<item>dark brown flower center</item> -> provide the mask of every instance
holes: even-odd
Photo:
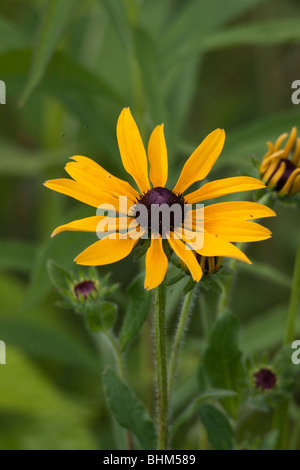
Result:
[[[274,388],[276,384],[277,380],[276,376],[271,370],[266,368],[262,368],[254,374],[256,388],[260,388],[263,390],[269,390]]]
[[[280,159],[276,167],[269,180],[270,181],[271,179],[276,173],[279,169],[282,163],[284,163],[285,167],[285,169],[283,173],[279,179],[275,187],[275,191],[280,191],[284,186],[290,176],[295,170],[296,168],[294,164],[289,160],[285,158],[281,158],[283,159]]]
[[[163,236],[167,233],[174,230],[177,226],[181,226],[184,221],[184,216],[185,202],[182,195],[177,195],[167,188],[159,187],[155,187],[150,190],[140,198],[135,208],[134,216],[139,219],[140,226],[149,232],[156,232]]]
[[[88,295],[89,295],[94,291],[96,291],[95,283],[94,282],[90,280],[86,280],[79,283],[74,287],[74,292],[77,299],[79,298],[79,294],[80,294],[86,299]]]

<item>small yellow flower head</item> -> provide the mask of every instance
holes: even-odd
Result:
[[[220,268],[221,267],[222,257],[216,256],[204,256],[197,254],[196,255],[197,260],[201,267],[202,268],[203,274],[209,274],[216,273]]]
[[[274,190],[282,195],[292,195],[300,191],[300,139],[297,135],[297,128],[293,127],[289,137],[286,132],[279,137],[273,145],[270,141],[267,144],[269,149],[267,153],[263,158],[259,171],[262,179],[266,184],[267,187]],[[282,143],[288,136],[288,138],[283,148],[282,147]]]

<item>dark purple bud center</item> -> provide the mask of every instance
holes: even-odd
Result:
[[[266,368],[262,368],[254,374],[256,388],[260,388],[263,390],[269,390],[274,388],[276,384],[277,380],[276,376],[271,370]]]
[[[139,219],[140,226],[149,232],[157,232],[162,236],[163,236],[170,231],[174,231],[174,228],[183,224],[184,218],[185,201],[182,195],[173,193],[171,190],[161,187],[156,187],[151,189],[138,200],[134,216]],[[145,211],[140,206],[144,205]]]
[[[81,294],[85,299],[94,291],[96,291],[95,283],[93,281],[87,280],[88,281],[83,281],[77,284],[74,288],[74,292],[77,299],[79,298],[79,294]]]
[[[280,159],[276,167],[269,180],[270,181],[271,179],[276,173],[279,169],[281,164],[284,163],[285,165],[285,169],[282,175],[279,179],[274,189],[279,192],[284,186],[290,176],[295,170],[296,168],[294,164],[289,160],[285,158],[281,158],[283,159]]]

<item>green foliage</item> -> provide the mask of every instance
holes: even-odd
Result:
[[[204,359],[205,370],[213,387],[229,390],[238,391],[243,377],[243,367],[241,359],[241,353],[238,344],[238,321],[231,313],[226,312],[219,317],[214,325],[208,342],[208,346],[205,352]],[[239,401],[235,398],[226,398],[223,401],[225,407],[234,415]]]
[[[143,283],[145,274],[141,272],[133,281],[127,289],[129,300],[127,311],[121,329],[119,339],[120,345],[122,350],[125,350],[131,342],[138,334],[144,323],[149,313],[151,304],[151,293],[145,291]]]
[[[103,380],[106,398],[112,413],[119,424],[133,433],[139,441],[143,449],[152,450],[156,449],[156,434],[154,424],[150,419],[142,404],[130,388],[121,381],[114,371],[108,368],[103,375]]]
[[[0,263],[0,337],[7,345],[7,365],[1,365],[0,410],[0,449],[105,449],[126,448],[120,425],[135,434],[134,447],[156,448],[155,427],[138,398],[109,368],[105,374],[103,383],[115,425],[111,421],[101,388],[100,373],[120,352],[125,354],[128,379],[149,410],[153,408],[153,349],[151,328],[146,320],[151,310],[152,293],[144,291],[144,257],[149,243],[138,244],[133,253],[136,264],[129,259],[97,270],[74,269],[74,257],[96,239],[94,234],[68,232],[49,239],[53,229],[60,224],[95,214],[93,209],[51,192],[42,186],[43,180],[64,177],[63,167],[73,154],[87,155],[122,179],[129,177],[122,168],[116,140],[116,122],[122,107],[130,106],[145,143],[154,127],[163,122],[168,149],[169,169],[168,187],[175,183],[186,159],[209,132],[218,127],[226,129],[225,146],[208,179],[250,174],[257,177],[257,167],[267,149],[266,141],[272,141],[295,125],[299,127],[299,108],[291,103],[291,83],[298,78],[299,6],[296,0],[227,0],[198,0],[174,1],[148,0],[50,0],[45,2],[0,2],[0,80],[5,81],[7,94],[6,105],[0,105],[0,208],[1,226]],[[250,448],[257,449],[274,449],[282,427],[270,423],[274,407],[283,400],[289,404],[288,448],[299,449],[299,367],[291,363],[290,346],[281,347],[286,322],[299,222],[299,196],[278,199],[272,192],[261,190],[252,197],[275,208],[278,218],[262,222],[274,232],[271,240],[245,247],[253,265],[236,262],[232,272],[226,267],[202,280],[182,355],[173,399],[172,422],[172,447],[180,449],[194,449],[208,445],[214,449]],[[170,262],[168,273],[166,348],[170,352],[182,295],[196,286],[163,244]],[[266,393],[253,387],[253,370],[262,365],[271,367],[279,377],[278,387]],[[221,291],[232,280],[226,274],[233,274],[231,295],[228,300],[231,313],[214,318]],[[98,289],[87,298],[73,293],[76,282],[93,279]],[[102,340],[106,333],[117,339],[113,353]],[[252,194],[237,194],[225,200],[250,199]],[[300,317],[298,313],[295,328],[295,338],[300,338]],[[264,354],[266,359],[254,360],[254,351]]]
[[[219,409],[214,406],[206,403],[199,406],[198,411],[202,422],[206,430],[209,442],[213,449],[218,450],[232,450],[234,443],[234,433],[232,428],[228,420],[224,414]]]

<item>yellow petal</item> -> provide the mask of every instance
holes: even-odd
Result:
[[[121,157],[125,170],[133,177],[142,193],[146,192],[150,189],[150,185],[148,177],[147,158],[144,146],[137,126],[130,112],[129,108],[124,108],[119,117],[117,125],[117,138]]]
[[[201,267],[196,258],[196,257],[192,251],[186,247],[186,245],[171,233],[168,241],[171,247],[176,254],[185,264],[190,271],[193,278],[197,283],[201,279],[202,275],[202,271]]]
[[[295,148],[291,162],[295,165],[299,165],[300,153],[300,138],[298,137],[297,139]]]
[[[265,184],[260,180],[250,177],[233,177],[217,180],[207,183],[197,190],[185,196],[185,199],[187,203],[191,204],[206,200],[215,198],[229,194],[238,192],[242,191],[246,191],[263,188],[265,187]]]
[[[279,136],[275,143],[274,148],[274,150],[278,150],[280,147],[282,143],[286,138],[288,135],[288,133],[283,133],[283,134]]]
[[[149,140],[148,149],[148,157],[150,165],[150,179],[154,187],[164,187],[167,181],[168,174],[168,170],[167,149],[164,134],[164,128],[163,124],[156,127],[153,131]]]
[[[273,210],[268,207],[258,203],[253,202],[241,201],[229,201],[231,202],[226,202],[209,205],[204,207],[204,213],[205,219],[209,219],[226,217],[231,218],[237,218],[241,220],[250,220],[259,218],[276,216],[276,214]],[[192,211],[195,212],[197,218],[197,211]]]
[[[138,199],[139,193],[127,182],[115,177],[95,162],[87,157],[81,156],[74,156],[70,158],[75,161],[67,164],[65,168],[66,170],[73,179],[89,186],[91,184],[100,190],[109,192],[117,196],[120,195],[127,195],[134,201]]]
[[[66,224],[60,226],[55,229],[52,234],[52,237],[64,231],[75,231],[92,232],[96,233],[99,229],[98,224],[102,221],[111,222],[114,227],[114,231],[127,229],[128,226],[132,219],[127,217],[109,218],[105,216],[93,216],[85,218],[76,220]]]
[[[146,256],[146,266],[145,289],[149,290],[158,287],[164,279],[168,266],[168,260],[163,250],[162,239],[160,235],[158,239],[152,238],[150,247],[148,248]]]
[[[298,174],[294,180],[293,186],[291,191],[289,192],[292,194],[294,194],[300,191],[300,174]]]
[[[284,173],[285,172],[286,164],[285,162],[281,162],[278,168],[276,167],[274,171],[272,176],[268,182],[267,186],[271,188],[274,187],[278,183],[281,177]]]
[[[293,171],[288,178],[288,179],[285,184],[279,192],[281,194],[286,194],[290,192],[292,188],[294,182],[298,174],[299,176],[300,172],[300,169],[297,169]]]
[[[222,151],[225,139],[225,130],[217,129],[209,134],[193,153],[184,166],[178,181],[174,189],[174,193],[182,193],[191,185],[195,182],[204,179],[208,174]]]
[[[93,207],[98,207],[101,203],[99,198],[99,194],[95,195],[92,191],[80,184],[73,180],[65,178],[60,179],[48,180],[43,184],[50,189],[69,196]],[[114,200],[116,199],[112,197],[108,193],[105,202],[111,203],[112,199]]]
[[[128,198],[127,203],[127,208],[124,204],[121,208],[119,206],[119,199],[111,194],[104,192],[98,191],[96,194],[93,189],[89,189],[88,187],[81,184],[76,181],[70,179],[66,179],[62,179],[50,180],[45,182],[44,185],[50,189],[54,190],[60,193],[67,195],[84,203],[92,206],[98,208],[100,205],[102,209],[108,208],[106,209],[110,210],[114,209],[116,213],[118,213],[120,209],[121,213],[127,214],[132,203]]]
[[[218,256],[235,258],[248,263],[248,264],[252,264],[250,260],[247,257],[239,248],[218,236],[205,232],[204,237],[204,245],[200,250],[196,250],[199,255],[206,256]]]
[[[110,264],[118,261],[124,258],[129,255],[138,240],[130,239],[132,238],[120,239],[113,239],[108,237],[108,238],[103,239],[96,242],[87,248],[75,258],[75,262],[80,265],[97,266]]]
[[[293,127],[286,144],[284,147],[285,154],[288,155],[293,147],[297,136],[297,128],[295,127]]]
[[[271,236],[271,231],[264,227],[256,223],[240,220],[225,218],[219,218],[215,219],[204,220],[205,230],[210,233],[218,236],[227,241],[234,242],[247,242],[258,241],[270,238]],[[205,240],[205,234],[204,237]]]

